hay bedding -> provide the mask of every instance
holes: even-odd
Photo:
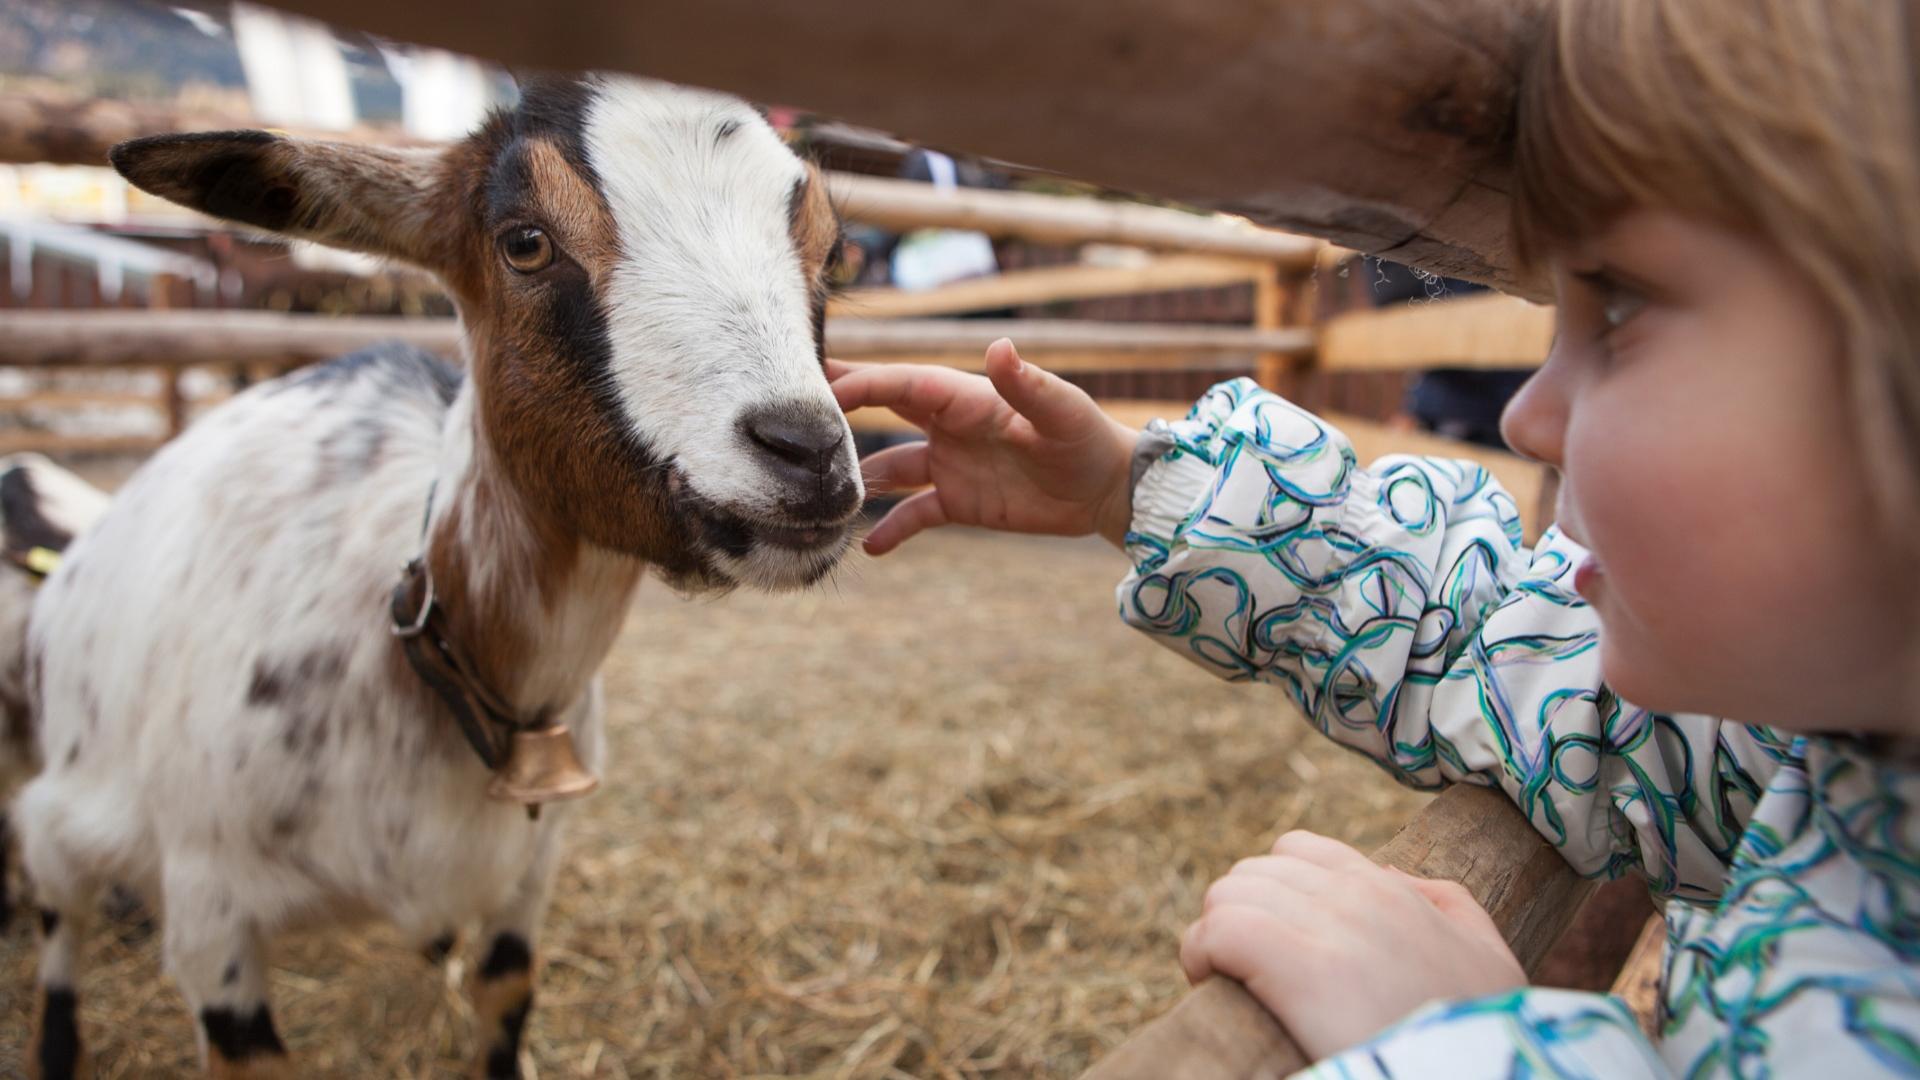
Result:
[[[1118,624],[1111,595],[1122,561],[1104,546],[947,531],[843,571],[825,592],[686,602],[649,583],[607,668],[614,766],[578,821],[542,941],[546,964],[525,1060],[537,1077],[1069,1077],[1183,992],[1175,946],[1208,881],[1286,827],[1313,827],[1367,846],[1381,842],[1422,800],[1312,734],[1273,689],[1222,684]],[[476,1039],[459,987],[463,959],[435,969],[383,930],[292,938],[276,953],[272,981],[278,1025],[307,1076],[464,1076]],[[81,991],[81,1019],[102,1077],[177,1075],[193,1069],[193,1034],[179,997],[158,971],[157,936],[109,923],[92,936]],[[0,941],[0,1074],[18,1074],[32,1005],[33,920],[18,918]]]

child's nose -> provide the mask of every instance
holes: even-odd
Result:
[[[1557,468],[1561,466],[1567,413],[1565,395],[1550,357],[1547,365],[1535,372],[1508,403],[1501,417],[1501,433],[1510,448],[1522,456]]]

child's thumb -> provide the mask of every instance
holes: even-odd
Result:
[[[1039,434],[1052,437],[1074,437],[1080,434],[1089,414],[1098,409],[1084,392],[1054,375],[1021,359],[1010,339],[1002,338],[990,345],[986,354],[985,371],[1000,396],[1017,412],[1028,420]]]

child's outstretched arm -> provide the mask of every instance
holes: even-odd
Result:
[[[1765,733],[1710,718],[1651,714],[1615,698],[1599,678],[1596,618],[1570,587],[1581,549],[1552,530],[1529,552],[1512,499],[1472,462],[1397,456],[1361,469],[1344,435],[1245,379],[1218,385],[1179,422],[1141,435],[1106,416],[1084,392],[1021,360],[1007,341],[988,351],[985,377],[930,366],[829,364],[842,407],[888,407],[928,431],[928,441],[882,451],[864,464],[876,491],[930,487],[904,500],[871,532],[867,548],[880,555],[925,528],[951,523],[1069,536],[1096,532],[1125,547],[1135,566],[1118,591],[1125,621],[1223,677],[1278,684],[1322,731],[1424,788],[1462,780],[1501,786],[1583,874],[1614,874],[1638,865],[1663,894],[1713,896],[1758,792],[1788,748]],[[1132,485],[1135,462],[1150,463]]]

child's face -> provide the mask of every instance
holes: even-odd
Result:
[[[1876,528],[1845,401],[1841,337],[1835,320],[1802,276],[1778,254],[1754,239],[1671,214],[1637,211],[1557,264],[1558,336],[1547,363],[1510,404],[1502,426],[1512,446],[1562,471],[1558,521],[1594,554],[1576,584],[1601,618],[1601,659],[1607,682],[1627,701],[1663,711],[1702,711],[1753,723],[1807,731],[1920,732],[1920,544],[1897,545]]]

